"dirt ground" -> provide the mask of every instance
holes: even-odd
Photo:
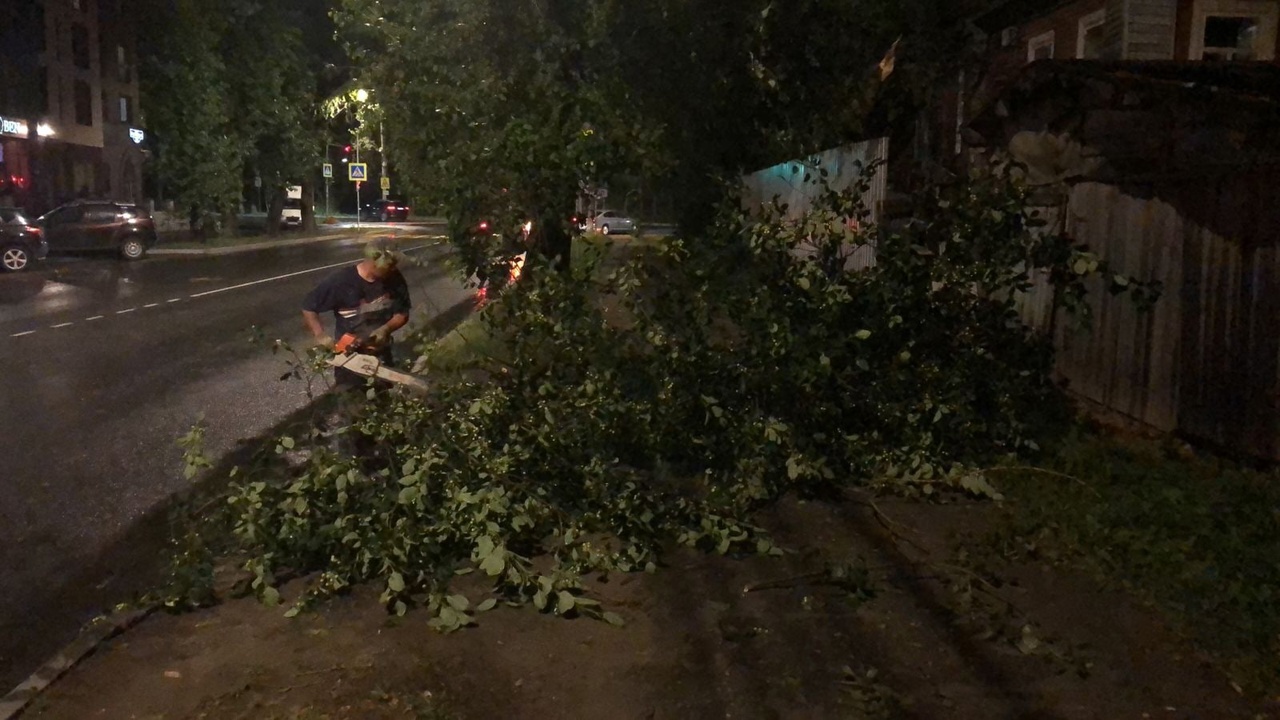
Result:
[[[631,575],[589,584],[590,593],[628,620],[624,628],[584,619],[570,620],[505,607],[480,615],[480,626],[447,636],[428,630],[424,613],[389,619],[369,591],[358,592],[291,620],[250,600],[235,600],[205,611],[177,616],[157,615],[101,648],[35,701],[23,718],[82,720],[93,718],[531,718],[635,719],[736,718],[1161,719],[1280,718],[1280,712],[1244,699],[1221,674],[1140,606],[1123,595],[1101,591],[1089,580],[1034,566],[1007,566],[980,576],[952,562],[954,531],[990,514],[984,507],[881,501],[877,511],[866,504],[791,501],[768,513],[763,522],[791,552],[782,558],[716,558],[682,550],[655,575]],[[872,579],[874,598],[859,597],[858,584],[838,586],[822,567],[854,560]]]

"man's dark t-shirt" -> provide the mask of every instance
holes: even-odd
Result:
[[[403,275],[397,270],[384,280],[365,281],[353,265],[337,271],[324,280],[307,295],[303,303],[303,310],[319,313],[332,312],[335,318],[335,339],[351,333],[364,338],[383,325],[395,315],[409,313],[411,305],[408,287]]]

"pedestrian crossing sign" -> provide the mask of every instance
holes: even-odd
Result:
[[[367,180],[367,163],[348,163],[349,176],[349,180],[358,182]]]
[[[333,177],[333,165],[330,163],[322,163],[322,176],[327,179]]]

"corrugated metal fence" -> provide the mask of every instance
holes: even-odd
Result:
[[[1092,324],[1085,328],[1060,315],[1057,324],[1058,370],[1076,394],[1161,430],[1180,433],[1256,457],[1280,461],[1280,202],[1275,201],[1275,174],[1252,173],[1192,182],[1160,182],[1123,188],[1099,183],[1081,183],[1071,188],[1064,226],[1067,232],[1109,261],[1115,271],[1162,282],[1165,291],[1153,310],[1141,313],[1127,296],[1109,296],[1099,279],[1091,294]],[[1041,331],[1049,329],[1053,294],[1043,281],[1022,299],[1022,318]]]
[[[786,206],[786,218],[797,221],[808,213],[817,194],[821,192],[823,178],[831,189],[843,191],[855,184],[873,163],[882,163],[871,179],[869,190],[862,196],[865,207],[871,212],[870,221],[878,224],[886,195],[887,173],[883,164],[888,158],[889,138],[880,138],[822,151],[804,159],[785,162],[743,177],[743,206],[749,210],[758,209],[776,200]],[[849,248],[847,259],[848,266],[861,268],[875,265],[875,249],[872,244]]]

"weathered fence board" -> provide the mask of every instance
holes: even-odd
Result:
[[[1151,312],[1140,312],[1126,296],[1110,296],[1100,279],[1091,289],[1092,324],[1084,328],[1061,316],[1057,318],[1055,340],[1059,350],[1057,370],[1076,394],[1164,431],[1178,431],[1239,452],[1280,460],[1280,232],[1280,206],[1265,197],[1270,186],[1258,173],[1194,184],[1150,184],[1128,188],[1087,181],[1071,188],[1063,229],[1109,261],[1116,271],[1163,282],[1164,294]],[[1046,332],[1051,324],[1052,291],[1041,278],[1020,301],[1021,318],[1030,326]]]

